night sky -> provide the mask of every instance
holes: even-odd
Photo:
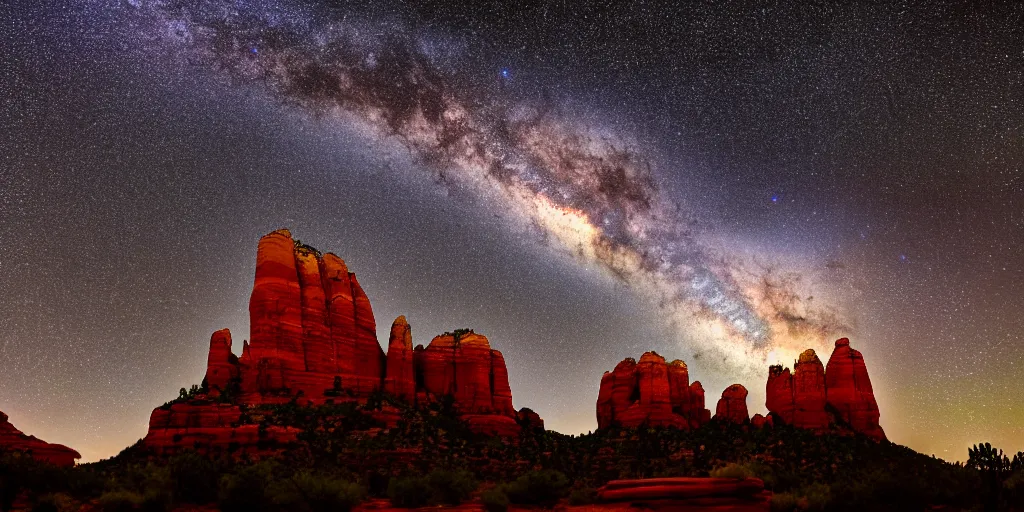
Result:
[[[516,407],[535,408],[551,429],[570,434],[593,430],[599,377],[621,360],[651,350],[688,362],[691,378],[703,381],[711,410],[724,387],[737,381],[748,387],[750,413],[763,412],[767,366],[814,347],[825,361],[835,339],[846,335],[865,356],[889,440],[950,460],[965,459],[968,445],[986,440],[1011,453],[1024,447],[1024,4],[965,7],[944,3],[720,2],[715,6],[557,2],[524,9],[487,1],[462,9],[441,2],[296,3],[281,1],[15,2],[0,3],[0,407],[22,431],[77,448],[87,461],[112,456],[144,435],[150,411],[203,377],[210,333],[228,326],[239,350],[248,333],[248,309],[258,237],[283,226],[304,242],[344,258],[370,297],[384,345],[392,318],[407,315],[417,344],[454,328],[472,327],[505,354]]]

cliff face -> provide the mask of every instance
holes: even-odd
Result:
[[[850,429],[879,440],[885,440],[885,435],[879,424],[879,413],[862,355],[849,347],[849,340],[845,338],[837,340],[827,366],[823,365],[812,349],[801,354],[793,373],[780,366],[770,367],[766,391],[766,407],[780,422],[803,428],[823,430],[838,422],[848,425]]]
[[[30,435],[26,435],[11,424],[7,415],[0,411],[0,449],[25,452],[37,460],[61,466],[73,466],[76,459],[82,458],[80,454],[76,451],[63,445],[48,443]]]
[[[667,364],[663,357],[653,351],[643,354],[638,364],[633,358],[628,358],[619,363],[612,372],[606,372],[602,377],[597,406],[598,429],[614,426],[634,427],[644,424],[655,426],[670,426],[686,429],[693,428],[707,422],[711,413],[705,409],[703,389],[698,381],[689,385],[688,370],[684,362],[677,360]]]
[[[164,450],[196,445],[214,446],[235,443],[287,444],[295,441],[297,430],[284,428],[257,431],[254,425],[239,425],[240,405],[280,404],[292,401],[315,405],[348,400],[364,401],[379,391],[386,391],[413,405],[435,402],[450,394],[456,409],[475,431],[510,436],[519,433],[519,416],[513,407],[505,361],[500,352],[491,348],[486,337],[468,330],[436,336],[427,347],[412,347],[412,330],[404,317],[398,317],[392,325],[387,356],[376,338],[376,325],[370,302],[356,278],[336,254],[324,254],[293,240],[288,230],[279,230],[260,238],[254,282],[250,303],[250,340],[244,344],[241,358],[231,352],[231,333],[225,329],[212,334],[203,395],[154,410],[145,444]],[[543,424],[532,410],[528,423]]]
[[[879,424],[880,415],[863,357],[859,351],[850,348],[848,338],[843,338],[836,341],[834,350],[826,367],[825,375],[827,394],[827,403],[837,411],[841,419],[854,430],[880,440],[887,438]]]

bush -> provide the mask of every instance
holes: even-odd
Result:
[[[597,491],[593,488],[584,486],[575,488],[570,493],[568,499],[569,505],[585,505],[595,503],[597,500]]]
[[[753,476],[753,472],[748,468],[746,466],[734,463],[730,463],[726,465],[709,471],[710,476],[716,478],[727,478],[744,479]]]
[[[199,504],[204,504],[216,500],[217,496],[219,476],[217,469],[209,459],[194,452],[189,452],[171,458],[169,462],[170,476],[173,487],[173,493],[175,501]]]
[[[417,476],[408,476],[410,477],[392,478],[389,483],[387,495],[395,507],[411,508],[423,506],[428,503],[431,492],[430,486],[425,478]]]
[[[797,497],[790,493],[777,493],[772,496],[770,506],[772,512],[791,512],[797,509],[798,503]]]
[[[469,471],[463,469],[452,471],[437,469],[427,475],[427,482],[431,489],[432,503],[437,504],[443,504],[458,505],[467,499],[476,488],[478,484]]]
[[[225,512],[242,512],[251,511],[257,512],[273,510],[272,504],[267,492],[268,487],[272,479],[272,467],[268,462],[244,467],[236,473],[223,476],[220,481],[218,497],[218,504],[220,509]]]
[[[99,501],[100,509],[105,512],[126,512],[135,511],[141,504],[143,500],[142,496],[134,492],[122,490],[107,492],[100,496]]]
[[[165,512],[170,510],[172,499],[170,495],[165,489],[157,488],[147,488],[142,496],[142,501],[140,505],[140,510],[144,512]]]
[[[1004,491],[1007,503],[1010,506],[1024,509],[1024,468],[1012,474],[1008,479],[1003,482]]]
[[[49,494],[41,496],[32,507],[32,512],[70,512],[77,511],[78,508],[70,496],[63,493],[58,493],[54,494]]]
[[[485,510],[488,512],[503,512],[507,511],[509,504],[509,497],[499,488],[494,488],[484,491],[481,495],[481,500]]]
[[[815,483],[803,488],[800,493],[802,497],[800,500],[801,509],[811,511],[823,511],[828,509],[831,499],[831,492],[829,486],[821,483]]]
[[[274,503],[290,511],[317,512],[332,512],[337,511],[346,512],[350,510],[361,501],[364,495],[363,489],[357,484],[348,482],[328,476],[322,476],[307,472],[300,472],[287,479],[272,486],[273,498]]]
[[[521,476],[513,482],[501,486],[501,490],[506,494],[512,503],[525,504],[552,505],[565,495],[569,482],[565,475],[557,470],[532,471]]]

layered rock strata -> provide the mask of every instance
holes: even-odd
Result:
[[[376,337],[376,325],[369,299],[343,260],[331,253],[324,254],[293,239],[286,229],[263,236],[258,244],[255,276],[250,302],[250,340],[244,343],[240,358],[231,353],[232,335],[227,329],[215,332],[211,338],[203,394],[186,402],[170,404],[154,410],[145,444],[167,450],[193,445],[214,446],[258,442],[284,445],[294,441],[296,432],[286,429],[256,431],[254,425],[241,425],[241,406],[295,402],[313,405],[350,400],[363,401],[383,390],[413,405],[424,405],[450,396],[454,407],[474,431],[505,436],[517,435],[524,421],[531,425],[544,425],[536,413],[519,414],[513,407],[506,365],[501,352],[492,349],[486,337],[466,329],[435,337],[427,346],[413,347],[411,327],[403,315],[393,322],[386,356]]]
[[[30,435],[25,434],[10,423],[7,415],[0,411],[0,449],[7,451],[25,452],[37,460],[60,466],[73,466],[81,456],[78,452],[64,445],[49,443]]]
[[[602,377],[597,405],[598,428],[617,426],[630,428],[642,425],[659,426],[669,426],[686,429],[698,427],[710,419],[710,412],[705,408],[704,391],[699,382],[689,383],[688,369],[683,361],[677,360],[667,363],[663,357],[654,352],[643,353],[639,363],[630,357],[619,363],[612,372],[606,372]]]

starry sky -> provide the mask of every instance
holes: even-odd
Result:
[[[111,456],[144,435],[150,411],[203,377],[210,332],[228,326],[239,346],[248,335],[248,305],[258,236],[285,226],[302,241],[345,258],[370,296],[384,344],[392,318],[407,315],[417,344],[454,328],[472,327],[505,354],[516,407],[533,407],[553,430],[576,434],[594,429],[598,380],[619,361],[650,350],[685,361],[707,391],[709,409],[729,383],[745,384],[751,413],[762,412],[767,367],[813,347],[825,361],[836,337],[848,336],[865,357],[890,440],[950,460],[962,460],[972,443],[987,441],[1008,451],[1024,450],[1024,8],[1011,3],[965,7],[950,3],[733,2],[699,5],[552,2],[525,7],[495,1],[457,8],[446,2],[151,1],[43,2],[18,0],[0,4],[0,409],[23,431],[77,448],[87,461]]]

